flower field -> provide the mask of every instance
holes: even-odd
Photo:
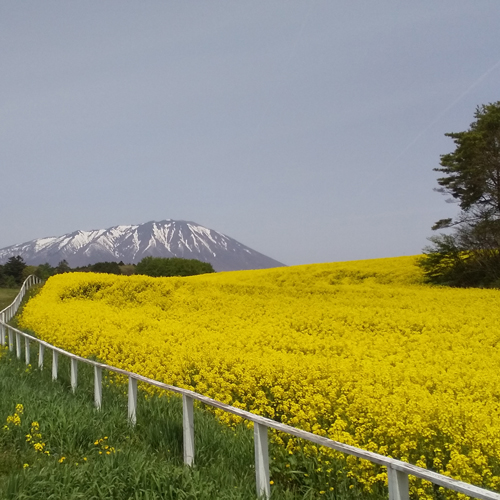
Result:
[[[174,385],[185,387],[230,404],[339,441],[407,461],[468,482],[496,490],[500,488],[500,291],[492,290],[439,288],[424,285],[414,257],[397,258],[202,275],[186,278],[129,277],[86,273],[64,274],[50,278],[42,290],[24,309],[20,325],[55,345],[84,356],[93,355],[110,364]],[[386,471],[363,461],[347,459],[352,475],[368,490],[387,481]],[[326,482],[335,453],[308,447],[305,452],[318,455],[318,468]],[[432,486],[424,481],[412,481],[412,496],[433,498]],[[275,434],[272,438],[285,447],[292,458],[299,444],[294,440],[282,441],[283,437]],[[230,424],[228,414],[219,415]]]

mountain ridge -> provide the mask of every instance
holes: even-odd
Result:
[[[40,238],[0,249],[0,263],[5,263],[12,255],[20,255],[28,265],[36,265],[48,262],[53,266],[65,259],[71,267],[78,267],[105,261],[136,263],[146,256],[192,258],[211,263],[216,271],[225,271],[268,268],[285,265],[250,248],[222,233],[205,227],[191,221],[166,219],[161,221],[150,221],[142,224],[114,226],[106,229],[78,230],[60,236]]]

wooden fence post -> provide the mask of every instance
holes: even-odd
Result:
[[[29,365],[30,363],[30,343],[29,338],[26,337],[25,340],[25,359],[26,365]]]
[[[43,370],[44,358],[44,345],[40,343],[39,344],[38,363],[38,368],[41,370]]]
[[[389,494],[389,500],[409,500],[409,479],[407,474],[399,471],[387,465],[388,478]]]
[[[94,392],[95,406],[99,411],[102,406],[102,368],[94,365],[95,371],[94,369],[95,374],[94,381]]]
[[[263,497],[267,499],[270,497],[270,483],[269,464],[268,441],[268,428],[261,424],[254,422],[254,435],[255,457],[256,484],[257,488],[257,494],[259,497]]]
[[[133,426],[137,425],[136,424],[137,397],[137,379],[133,378],[134,377],[129,376],[128,387],[128,415],[129,423]]]
[[[52,352],[53,356],[52,357],[52,380],[56,380],[58,376],[58,352],[54,350]]]
[[[18,359],[21,359],[21,334],[16,332],[16,354]]]
[[[184,459],[184,463],[189,466],[193,465],[195,452],[194,447],[194,402],[193,398],[184,394],[183,397],[183,439]]]
[[[77,387],[78,371],[78,363],[77,359],[73,358],[71,358],[71,386],[73,393],[76,392]]]

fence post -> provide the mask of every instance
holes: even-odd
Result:
[[[183,394],[183,437],[184,459],[184,464],[191,466],[194,462],[194,401],[192,397]]]
[[[255,466],[256,476],[257,496],[266,498],[266,499],[270,497],[270,483],[269,464],[268,441],[268,428],[261,424],[254,422],[254,434],[255,456]]]
[[[18,359],[21,359],[21,334],[16,332],[16,354]]]
[[[52,352],[53,356],[52,365],[52,380],[56,380],[58,375],[58,352],[54,350]]]
[[[389,500],[409,500],[409,481],[408,476],[406,473],[398,471],[390,466],[387,466],[388,478],[389,496]]]
[[[5,338],[5,328],[3,324],[0,324],[0,343],[2,347],[5,346],[6,339]],[[5,321],[4,314],[5,313],[1,313],[0,316],[0,321]]]
[[[38,366],[40,370],[43,370],[44,358],[44,345],[40,343],[39,344],[38,362]]]
[[[78,364],[77,359],[73,358],[71,358],[71,385],[73,393],[76,392],[77,387],[78,371]]]
[[[7,329],[8,340],[9,346],[9,351],[14,351],[14,336],[12,332],[8,327]]]
[[[137,379],[133,378],[134,377],[129,376],[128,391],[128,418],[131,425],[134,426],[136,425],[137,395]]]
[[[29,365],[30,363],[30,342],[28,338],[26,336],[25,338],[25,359],[26,365]]]
[[[99,411],[102,406],[102,368],[94,365],[94,374],[95,372],[94,381],[94,394],[95,406]]]

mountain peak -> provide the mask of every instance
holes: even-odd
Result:
[[[108,228],[87,231],[79,230],[57,237],[47,237],[0,249],[0,263],[6,262],[12,255],[20,255],[27,264],[36,265],[47,262],[54,266],[65,259],[72,268],[105,261],[136,263],[146,256],[192,258],[211,263],[216,271],[225,271],[279,267],[283,264],[260,253],[219,232],[200,225],[192,221],[166,219],[161,221],[151,221],[136,225],[119,225]]]

